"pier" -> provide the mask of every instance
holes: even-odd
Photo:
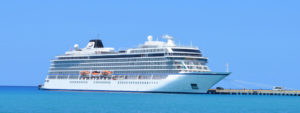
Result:
[[[208,90],[207,94],[214,94],[231,95],[266,95],[283,96],[300,96],[300,90],[279,90],[281,91],[275,90],[270,90],[254,89],[212,89]]]

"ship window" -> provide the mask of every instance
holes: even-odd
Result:
[[[194,54],[182,53],[173,53],[174,56],[190,56],[201,57],[203,55],[196,53],[197,54],[192,53]]]
[[[88,59],[88,57],[60,57],[57,59]]]
[[[137,55],[114,55],[100,56],[93,56],[89,57],[92,59],[103,58],[122,58],[135,57],[140,57],[143,55],[139,54]]]
[[[197,85],[198,84],[193,84],[195,83],[191,84],[192,89],[199,89]]]
[[[200,51],[199,50],[185,49],[171,49],[175,52],[178,52],[176,51],[181,52],[193,52],[200,53]]]
[[[148,54],[149,58],[150,57],[163,56],[165,55],[162,53],[158,53],[160,54]]]

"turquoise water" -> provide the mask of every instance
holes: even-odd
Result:
[[[37,87],[0,87],[0,113],[96,113],[162,113],[233,113],[300,113],[300,97],[286,96],[272,96],[236,95],[217,95],[195,94],[159,94],[137,93],[115,93],[93,92],[67,92],[45,91],[41,91],[37,90]]]

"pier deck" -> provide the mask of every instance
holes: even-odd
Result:
[[[275,90],[265,90],[257,89],[259,90],[251,89],[227,89],[219,90],[215,89],[211,89],[206,93],[211,94],[216,94],[233,95],[276,95],[281,96],[279,95],[286,96],[300,96],[300,90],[283,90],[279,91]]]

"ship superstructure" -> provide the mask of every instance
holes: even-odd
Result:
[[[168,42],[156,41],[153,40],[152,36],[148,36],[148,40],[137,48],[133,48],[119,51],[115,51],[114,48],[105,48],[101,40],[98,39],[92,40],[88,43],[86,47],[81,49],[76,43],[74,46],[74,50],[68,51],[63,55],[59,55],[56,59],[52,60],[48,75],[42,88],[49,90],[71,90],[106,91],[129,92],[144,92],[189,93],[204,93],[215,84],[231,73],[227,72],[211,72],[207,65],[207,58],[202,56],[201,51],[196,47],[177,46],[174,42],[172,36],[165,35],[164,37]]]

